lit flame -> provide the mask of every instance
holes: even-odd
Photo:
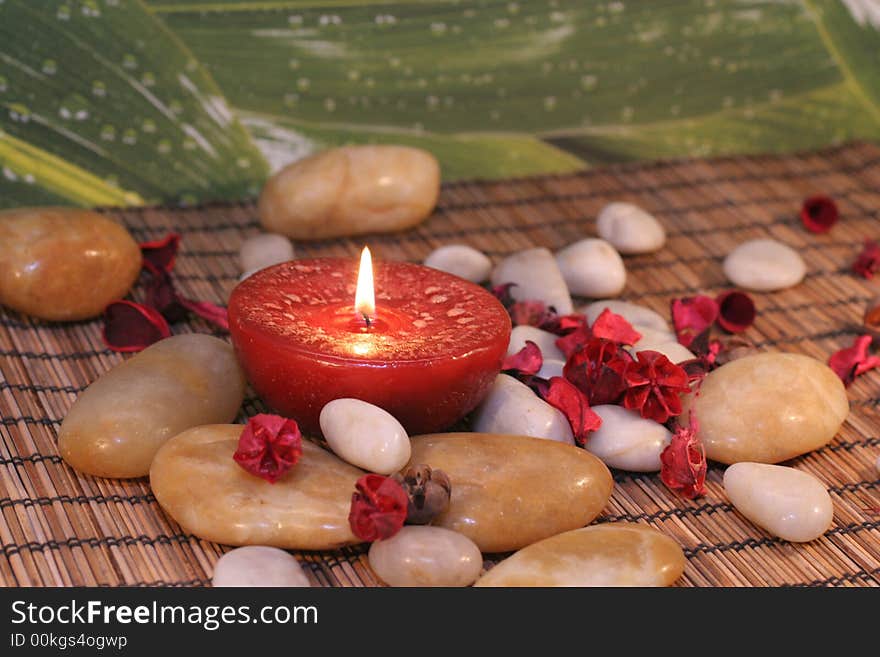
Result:
[[[369,248],[365,247],[362,252],[361,257],[356,290],[355,305],[355,310],[369,324],[375,314],[375,300],[373,274],[371,255]]]

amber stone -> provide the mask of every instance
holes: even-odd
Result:
[[[175,435],[191,427],[214,422],[229,422],[236,416],[244,397],[245,379],[231,346],[218,338],[201,334],[183,334],[160,341],[108,371],[81,393],[63,421],[58,438],[59,450],[65,461],[80,472],[105,477],[126,478],[147,476],[154,456],[161,445]]]
[[[614,523],[598,525],[566,532],[526,547],[500,563],[477,581],[476,586],[485,587],[639,586],[668,586],[681,576],[686,562],[682,549],[674,540],[647,526],[627,523]]]
[[[87,319],[101,314],[108,303],[126,295],[138,276],[142,260],[139,246],[124,227],[112,220],[94,212],[80,209],[47,207],[14,209],[0,212],[0,304],[38,318],[55,321],[67,321]]]
[[[303,440],[303,452],[298,463],[273,484],[246,471],[233,460],[243,425],[207,425],[188,430],[168,441],[157,453],[150,472],[151,487],[161,507],[186,530],[202,539],[235,546],[263,545],[287,549],[326,550],[361,542],[352,534],[348,520],[351,498],[357,479],[365,473],[307,440]]]
[[[449,476],[452,492],[449,508],[431,523],[461,533],[473,540],[483,552],[501,552],[515,550],[550,536],[586,525],[599,514],[609,499],[613,486],[612,478],[606,466],[596,457],[580,448],[553,441],[523,436],[471,433],[446,433],[413,437],[411,464],[426,464],[442,470]]]
[[[689,395],[683,401],[684,410],[678,419],[687,419],[692,408],[700,428],[699,434],[709,459],[728,464],[744,461],[778,463],[822,447],[832,439],[848,415],[849,407],[846,391],[841,381],[829,367],[820,361],[803,355],[786,353],[760,353],[732,361],[711,372],[704,380],[697,395]]]

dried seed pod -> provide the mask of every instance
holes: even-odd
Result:
[[[751,343],[741,338],[733,337],[726,341],[718,353],[715,362],[716,366],[720,366],[746,356],[749,356],[758,353],[758,349]]]
[[[448,508],[451,495],[451,484],[448,476],[442,470],[434,469],[425,464],[416,464],[399,473],[394,475],[394,479],[400,483],[409,498],[407,518],[407,524],[428,524],[435,517]]]

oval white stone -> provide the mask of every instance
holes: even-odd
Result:
[[[527,341],[532,341],[539,347],[545,360],[549,359],[564,360],[564,353],[555,345],[555,341],[560,337],[554,334],[529,325],[520,325],[512,328],[507,354],[510,355],[515,354],[525,347]]]
[[[547,439],[574,445],[573,436],[569,422],[561,412],[541,399],[527,386],[514,378],[504,374],[499,374],[487,396],[478,408],[474,417],[473,428],[474,432],[520,435]]]
[[[647,307],[624,301],[612,299],[596,301],[585,306],[579,311],[585,314],[591,326],[604,309],[608,308],[614,313],[622,316],[640,332],[642,327],[649,328],[659,331],[670,331],[669,325],[663,316]]]
[[[724,274],[734,284],[747,289],[757,291],[772,291],[791,287],[801,282],[806,273],[806,266],[800,255],[792,248],[775,240],[769,239],[756,239],[739,244],[725,259],[723,265]]]
[[[673,363],[679,363],[697,357],[691,351],[676,341],[671,341],[654,344],[640,344],[634,347],[633,351],[636,353],[649,350],[656,351],[665,355]]]
[[[633,254],[648,253],[658,250],[665,244],[666,238],[665,230],[655,217],[634,204],[623,202],[616,202],[606,205],[600,212],[597,219],[597,231],[600,237],[607,241],[623,254]]]
[[[562,377],[564,368],[566,364],[564,360],[552,359],[544,359],[541,367],[537,374],[539,378],[549,379],[553,377]]]
[[[603,419],[601,427],[590,434],[586,444],[586,449],[601,459],[607,466],[623,470],[638,472],[655,472],[661,470],[660,454],[670,441],[672,434],[665,426],[649,419],[642,418],[639,413],[616,405],[599,405],[591,408]]]
[[[290,553],[277,548],[265,546],[247,546],[231,550],[222,556],[215,565],[212,583],[214,587],[309,587],[310,583],[298,561]]]
[[[294,248],[290,240],[286,236],[270,233],[263,233],[244,240],[240,248],[239,257],[242,271],[246,273],[262,269],[279,263],[294,259]]]
[[[472,540],[457,532],[441,527],[409,525],[404,527],[391,538],[374,542],[369,551],[368,557],[370,566],[379,578],[388,585],[398,587],[461,587],[471,585],[481,573],[483,561],[480,550]]]
[[[810,474],[789,467],[751,462],[740,462],[728,467],[724,475],[723,484],[728,497],[737,510],[753,522],[779,538],[794,542],[807,542],[819,537],[830,527],[833,519],[832,501],[823,484]]]
[[[379,407],[357,399],[344,398],[331,401],[323,407],[319,419],[321,430],[331,449],[341,458],[351,464],[375,473],[388,475],[398,471],[410,460],[411,446],[409,438],[404,428],[390,413]]]
[[[509,283],[515,284],[510,291],[512,298],[518,301],[537,300],[555,308],[559,314],[570,314],[573,309],[570,294],[556,260],[547,248],[534,248],[515,253],[502,260],[492,272],[491,281],[493,286]]]
[[[604,240],[589,238],[574,243],[559,251],[556,256],[560,271],[571,293],[576,295],[597,298],[618,296],[623,290],[626,282],[626,270],[622,259],[613,246]]]
[[[642,336],[640,340],[633,345],[637,349],[648,349],[655,345],[663,344],[669,342],[678,342],[675,333],[669,330],[657,330],[653,328],[644,326],[638,326],[634,325],[634,327]]]
[[[475,283],[479,283],[488,279],[492,268],[491,260],[483,253],[472,247],[466,245],[454,244],[440,247],[427,256],[423,265],[455,275]]]

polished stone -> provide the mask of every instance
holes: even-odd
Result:
[[[686,422],[692,408],[700,425],[700,436],[709,459],[729,464],[744,461],[778,463],[822,447],[831,441],[848,415],[849,405],[845,388],[834,372],[822,362],[804,355],[785,353],[759,353],[734,360],[711,372],[703,381],[698,395],[687,395],[683,400],[684,411],[679,417]]]
[[[483,562],[481,552],[474,542],[462,534],[441,527],[425,526],[404,526],[399,532],[389,539],[374,542],[369,551],[369,564],[378,577],[389,586],[400,587],[459,587],[471,585],[481,573]]]
[[[626,586],[649,587],[669,586],[682,575],[686,563],[682,549],[674,540],[647,526],[627,523],[614,523],[597,525],[566,532],[530,545],[498,564],[476,582],[477,587],[620,587]]]
[[[153,492],[162,508],[188,532],[202,539],[228,545],[265,545],[287,549],[310,550],[327,550],[361,542],[352,534],[348,520],[351,498],[357,479],[365,473],[307,440],[303,440],[303,452],[298,464],[273,484],[247,472],[233,460],[243,425],[207,425],[188,430],[167,442],[156,455],[150,473],[150,481]]]
[[[573,309],[570,293],[556,260],[551,252],[545,248],[533,248],[514,253],[501,261],[494,269],[491,276],[491,282],[494,287],[509,283],[516,284],[510,288],[511,297],[517,301],[540,301],[553,308],[560,314],[570,314]]]
[[[333,148],[292,163],[273,175],[263,188],[258,205],[260,221],[267,231],[282,234],[295,239],[307,240],[404,230],[420,223],[431,213],[438,199],[440,184],[440,169],[436,158],[428,152],[417,148],[393,145],[366,145]]]
[[[321,431],[334,453],[347,462],[370,472],[388,475],[398,471],[409,462],[411,452],[409,438],[403,426],[391,414],[375,405],[356,399],[337,399],[326,404],[322,410],[319,419]]]
[[[37,318],[55,321],[82,320],[100,315],[109,303],[125,296],[136,280],[141,268],[142,258],[139,246],[123,226],[109,218],[91,211],[71,208],[42,207],[0,211],[0,304]]]
[[[575,295],[584,297],[601,298],[615,297],[621,294],[626,284],[626,271],[622,258],[611,244],[602,239],[588,238],[574,243],[560,250],[556,255],[557,263],[570,292]]]
[[[449,433],[414,437],[412,463],[426,463],[447,473],[452,485],[450,508],[435,519],[433,524],[457,531],[469,537],[484,552],[499,552],[515,550],[548,537],[586,525],[602,511],[611,494],[613,482],[607,467],[596,457],[582,449],[556,442],[521,436],[467,433]]]
[[[215,563],[212,585],[216,587],[309,587],[310,583],[304,571],[294,556],[281,549],[264,546],[245,546],[227,552]]]
[[[629,410],[617,405],[597,405],[591,409],[602,418],[601,428],[590,433],[585,446],[587,450],[601,459],[607,466],[622,470],[640,472],[657,472],[661,469],[660,454],[670,441],[672,434],[665,426],[652,420],[643,418],[637,411]]]
[[[202,334],[182,334],[159,341],[133,357],[119,364],[101,376],[79,395],[64,420],[58,434],[59,452],[66,462],[80,472],[104,477],[127,478],[147,476],[155,453],[164,442],[186,429],[203,424],[232,421],[238,412],[245,394],[245,379],[231,346],[218,338]]]
[[[649,253],[659,250],[665,244],[666,236],[664,228],[655,217],[636,205],[624,202],[614,202],[605,206],[600,212],[597,218],[597,232],[599,236],[607,241],[622,254],[638,254]]]
[[[724,259],[723,266],[725,276],[735,285],[752,291],[773,291],[791,287],[800,283],[806,273],[806,265],[796,250],[780,242],[770,239],[755,239],[740,244]]]
[[[725,472],[723,481],[726,494],[736,509],[754,523],[775,536],[791,542],[806,542],[816,539],[827,531],[833,520],[832,500],[825,487],[817,478],[805,472],[788,467],[759,463],[742,462],[729,466]]]

